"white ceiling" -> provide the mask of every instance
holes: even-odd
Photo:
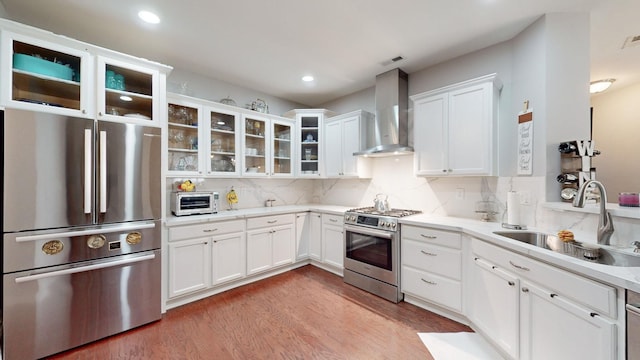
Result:
[[[640,23],[634,18],[640,9],[639,0],[376,0],[277,0],[273,1],[239,0],[115,0],[103,1],[69,0],[1,0],[11,19],[101,46],[164,63],[310,106],[315,106],[373,85],[376,75],[397,66],[411,73],[435,64],[511,38],[544,13],[574,11],[587,11],[592,13],[592,79],[617,77],[616,87],[639,81],[640,47],[620,50],[626,37],[640,34]],[[161,24],[154,26],[142,23],[135,14],[142,9],[154,10],[162,19]],[[304,84],[300,77],[311,73],[316,79],[312,84]],[[399,54],[406,59],[390,65],[382,64]]]

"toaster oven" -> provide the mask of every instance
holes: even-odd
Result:
[[[196,191],[194,192],[173,192],[171,196],[171,210],[174,215],[179,216],[199,214],[212,214],[218,212],[218,208],[219,194],[216,192],[210,192]]]

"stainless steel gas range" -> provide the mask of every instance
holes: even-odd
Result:
[[[348,210],[345,214],[344,237],[345,248],[344,269],[344,281],[350,284],[372,293],[390,301],[397,303],[404,298],[399,288],[400,282],[400,227],[398,223],[398,218],[420,213],[420,211],[413,210],[393,209],[382,212],[371,207]]]

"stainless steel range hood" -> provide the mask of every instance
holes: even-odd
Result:
[[[380,157],[387,156],[408,155],[413,153],[413,149],[409,144],[408,103],[408,74],[397,68],[376,76],[375,98],[376,110],[374,128],[367,132],[367,149],[353,153],[357,156]]]

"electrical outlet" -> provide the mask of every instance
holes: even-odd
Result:
[[[523,205],[531,205],[531,192],[529,191],[519,191],[518,193],[520,200],[520,204]]]
[[[464,200],[465,194],[465,189],[463,188],[457,188],[456,191],[456,195],[455,195],[457,200]]]

